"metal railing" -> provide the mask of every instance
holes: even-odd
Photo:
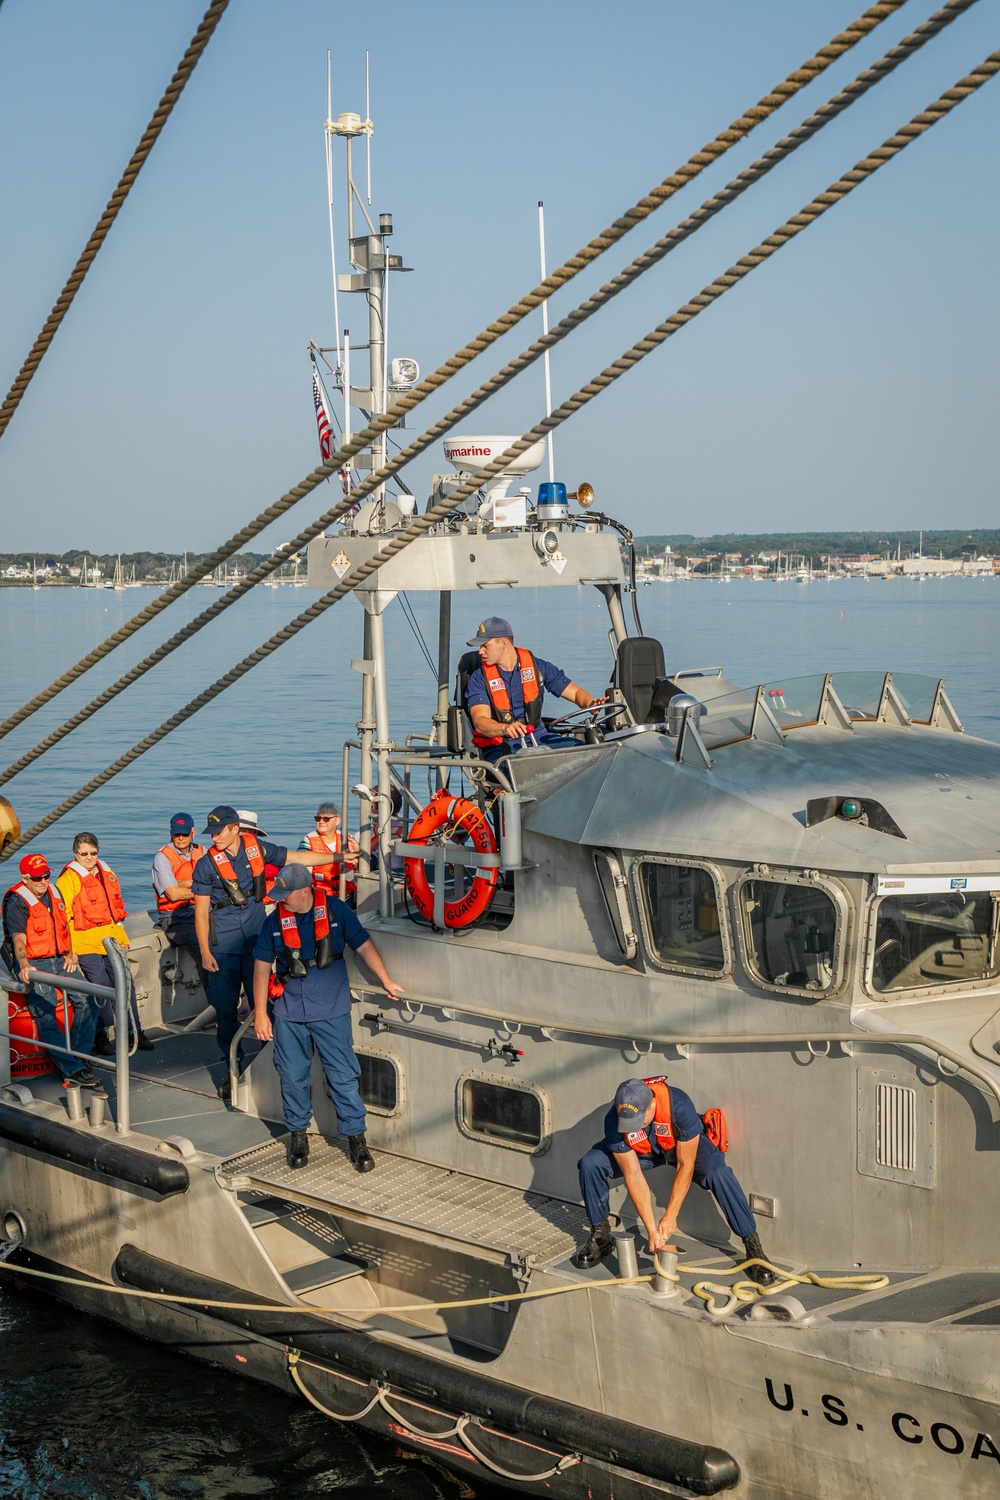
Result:
[[[115,1030],[116,1132],[122,1135],[130,1133],[129,1002],[131,976],[125,952],[112,937],[102,940],[114,974],[114,989],[93,984],[75,974],[61,974],[30,968],[26,983],[0,967],[0,989],[9,993],[27,994],[36,983],[72,994],[76,993],[114,1002]],[[68,1007],[63,1006],[64,1044],[47,1043],[39,1038],[28,1039],[0,1029],[0,1037],[17,1042],[30,1041],[31,1046],[72,1056],[83,1062],[103,1069],[108,1067],[108,1059],[76,1051],[71,1047]]]

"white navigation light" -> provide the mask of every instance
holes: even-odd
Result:
[[[390,385],[397,390],[411,388],[419,382],[420,372],[418,361],[408,357],[396,357],[391,360],[390,369]]]

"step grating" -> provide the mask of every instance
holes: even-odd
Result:
[[[346,1145],[311,1133],[309,1163],[293,1172],[288,1166],[284,1141],[272,1141],[227,1160],[219,1170],[227,1176],[248,1176],[256,1187],[293,1195],[299,1193],[312,1201],[386,1221],[389,1226],[423,1231],[545,1265],[567,1259],[584,1239],[587,1226],[583,1207],[535,1192],[521,1190],[382,1151],[373,1151],[377,1170],[358,1175],[349,1162]]]

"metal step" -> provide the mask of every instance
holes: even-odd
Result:
[[[244,1216],[248,1223],[255,1228],[290,1217],[296,1210],[296,1204],[268,1196],[255,1202],[241,1205]]]
[[[367,1174],[358,1174],[350,1164],[346,1144],[310,1133],[310,1157],[307,1166],[293,1171],[287,1165],[285,1141],[274,1140],[229,1159],[217,1170],[226,1177],[249,1179],[248,1186],[285,1195],[290,1199],[387,1223],[392,1228],[423,1232],[511,1256],[513,1260],[542,1266],[568,1259],[586,1236],[586,1218],[582,1206],[534,1192],[521,1190],[384,1151],[373,1151],[377,1169]]]
[[[282,1278],[290,1290],[298,1295],[335,1282],[362,1275],[368,1266],[362,1260],[331,1256],[306,1265],[281,1272]]]

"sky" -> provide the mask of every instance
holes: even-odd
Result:
[[[431,370],[538,281],[537,200],[544,199],[550,267],[574,252],[861,12],[860,0],[643,0],[517,0],[346,5],[337,0],[233,0],[0,445],[2,550],[210,550],[318,463],[307,345],[334,342],[323,143],[327,48],[333,52],[334,111],[364,111],[364,49],[371,55],[374,212],[394,214],[393,250],[414,270],[391,284],[390,349]],[[998,355],[996,140],[1000,137],[1000,79],[996,79],[559,431],[555,440],[558,476],[595,484],[599,506],[641,533],[995,526],[1000,427],[995,415]],[[205,10],[189,0],[4,0],[0,8],[0,385],[8,389]],[[995,0],[981,3],[552,354],[553,397],[563,400],[1000,44]],[[555,321],[932,12],[932,0],[914,0],[551,301]],[[461,427],[468,434],[522,433],[545,413],[540,365]],[[408,418],[411,436],[538,335],[535,315]],[[326,485],[254,544],[259,551],[288,537],[336,499]],[[444,462],[438,446],[402,474],[421,501]],[[364,339],[363,299],[341,297],[341,322]],[[341,270],[344,266],[342,156],[335,166]]]

